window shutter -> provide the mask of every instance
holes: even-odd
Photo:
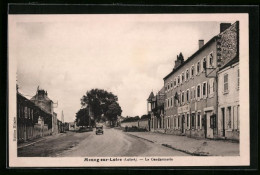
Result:
[[[200,65],[201,69],[200,67],[201,70],[199,71],[203,72],[204,68],[203,70],[203,63],[204,57],[201,61]]]

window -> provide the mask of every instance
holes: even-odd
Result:
[[[167,121],[167,128],[170,128],[170,118],[168,116]]]
[[[197,76],[200,72],[200,60],[197,64]]]
[[[180,84],[180,76],[178,76],[177,86],[178,85]]]
[[[193,98],[196,99],[196,91],[194,86],[193,90],[194,88]]]
[[[208,97],[207,96],[207,84],[208,83],[204,82],[202,88],[203,99],[204,98]]]
[[[189,114],[187,114],[187,128],[189,128]]]
[[[168,91],[170,88],[170,84],[168,82]]]
[[[212,67],[213,67],[213,53],[210,53],[209,56],[209,66]]]
[[[173,105],[172,100],[172,96],[171,99],[171,108]]]
[[[174,126],[176,129],[176,116],[174,116]]]
[[[187,68],[186,73],[186,81],[188,81],[190,77],[189,76],[189,70]]]
[[[198,112],[197,117],[197,123],[199,129],[201,125],[200,120],[200,112]]]
[[[165,87],[165,91],[167,91],[167,84]]]
[[[195,113],[191,114],[191,127],[193,127],[194,129],[195,123],[195,114],[193,114]]]
[[[181,99],[182,99],[181,101],[183,105],[185,100],[184,99],[185,99],[184,92],[183,90],[182,95]]]
[[[231,107],[229,107],[227,108],[228,120],[228,124],[227,122],[228,128],[231,128]]]
[[[27,118],[27,107],[24,107],[24,117]]]
[[[185,80],[184,71],[182,74],[182,82],[186,81]]]
[[[173,84],[171,80],[171,89],[173,86]]]
[[[202,71],[203,71],[207,70],[204,68],[204,64],[207,68],[207,64],[206,57],[204,57],[202,63]]]
[[[193,97],[193,90],[191,88],[190,95],[191,101]]]
[[[189,100],[189,90],[187,90],[186,93],[186,101],[188,104]]]
[[[237,89],[239,89],[240,79],[239,68],[237,71]]]
[[[225,74],[224,77],[224,93],[227,93],[228,91],[228,74]]]
[[[192,65],[191,70],[191,77],[195,76],[194,75],[194,65]]]
[[[198,85],[197,88],[197,98],[200,99],[200,95],[201,91],[200,89],[200,85]]]
[[[209,97],[212,97],[214,94],[214,78],[210,78],[212,79],[209,79],[209,86],[208,91]]]
[[[170,106],[170,100],[168,98],[168,109]]]
[[[179,128],[179,117],[177,117],[177,128]]]
[[[176,87],[176,78],[174,78],[174,87]]]

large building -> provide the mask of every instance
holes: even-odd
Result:
[[[236,57],[230,61],[223,67],[219,70],[218,75],[219,82],[218,85],[218,124],[219,135],[224,138],[235,140],[239,140],[239,131],[240,127],[239,120],[239,113],[240,109],[239,98],[240,76],[239,69],[239,59],[240,58]]]
[[[36,95],[31,98],[30,100],[38,106],[46,111],[52,115],[52,132],[53,134],[57,134],[58,132],[58,128],[57,115],[54,111],[54,104],[52,100],[48,97],[48,95],[47,91],[43,90],[44,89],[39,89],[39,86],[37,89]]]
[[[52,115],[44,109],[36,105],[17,91],[17,133],[18,143],[22,142],[39,137],[50,135],[52,130]]]
[[[168,75],[164,77],[165,97],[165,103],[164,107],[165,111],[165,117],[164,121],[165,125],[165,132],[180,135],[186,135],[192,137],[198,137],[215,138],[219,137],[218,128],[218,104],[217,106],[218,98],[218,70],[225,65],[236,56],[239,56],[239,37],[239,23],[237,22],[232,25],[228,23],[224,23],[220,24],[220,33],[212,38],[205,44],[203,40],[199,40],[199,49],[192,55],[184,61],[185,60],[181,52],[177,57],[173,70]]]

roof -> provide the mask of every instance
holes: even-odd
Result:
[[[182,63],[184,64],[182,64],[176,68],[171,71],[173,72],[171,72],[166,76],[163,78],[165,80],[166,79],[182,67],[196,56],[210,44],[215,41],[215,40],[217,37],[217,35],[212,38],[198,50],[192,55],[189,57],[187,57],[189,58]]]
[[[45,101],[51,101],[52,102],[51,98],[50,100],[48,96],[44,95],[43,97]],[[30,100],[35,101],[33,100],[38,100],[36,98],[37,94],[30,99]]]
[[[155,97],[153,92],[151,92],[147,100],[150,101]]]
[[[222,70],[238,62],[239,62],[239,56],[238,55],[232,59],[228,62],[226,63],[228,64],[226,64],[218,70]]]

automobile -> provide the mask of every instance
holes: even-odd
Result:
[[[104,126],[96,126],[96,135],[100,134],[104,134],[103,127]]]

